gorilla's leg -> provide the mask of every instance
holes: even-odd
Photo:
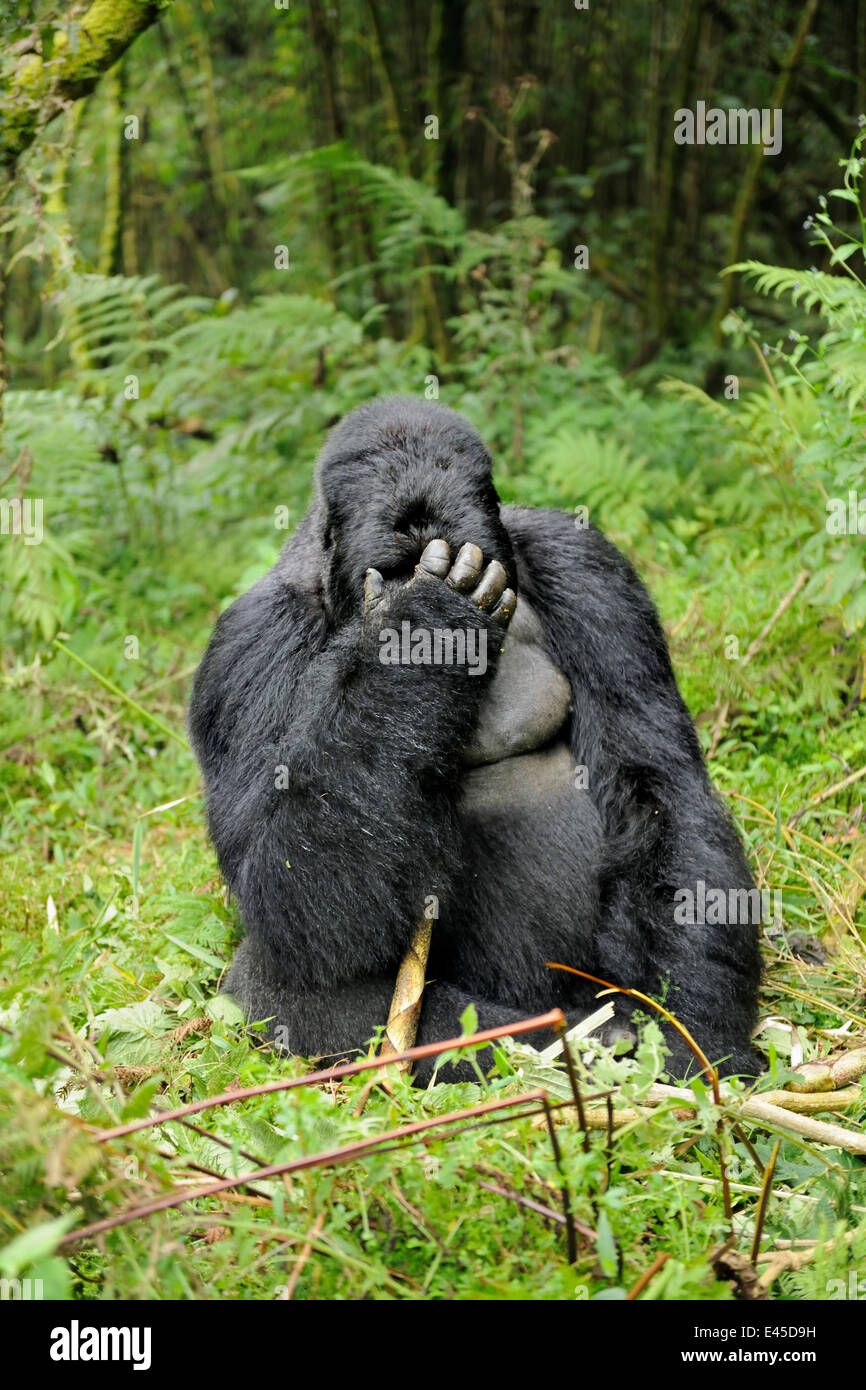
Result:
[[[248,937],[238,947],[223,988],[243,1006],[250,1022],[268,1020],[265,1036],[291,1055],[337,1057],[364,1051],[378,1028],[387,1021],[395,980],[387,976],[365,978],[327,990],[300,990],[280,976],[279,966]],[[515,1024],[527,1016],[519,1010],[477,999],[446,981],[436,980],[425,988],[417,1044],[421,1045],[461,1036],[461,1017],[470,1003],[475,1005],[480,1030]],[[469,1061],[439,1069],[442,1081],[477,1081],[477,1073]],[[433,1075],[435,1057],[417,1062],[413,1073],[418,1082],[425,1085]],[[554,1034],[540,1030],[521,1038],[537,1048],[550,1044]],[[493,1065],[492,1049],[486,1048],[474,1055],[483,1073]]]

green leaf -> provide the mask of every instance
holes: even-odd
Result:
[[[220,994],[204,1004],[204,1012],[213,1019],[220,1019],[230,1026],[241,1026],[245,1020],[245,1012],[231,997],[225,994]]]
[[[121,1120],[125,1121],[139,1118],[149,1113],[153,1097],[164,1083],[164,1077],[156,1076],[146,1080],[143,1084],[139,1085],[123,1107],[121,1113]]]
[[[61,1216],[41,1223],[25,1231],[15,1238],[0,1251],[0,1271],[3,1277],[15,1277],[29,1265],[53,1252],[62,1236],[74,1226],[78,1218],[78,1211],[70,1211]]]
[[[841,245],[835,249],[830,259],[830,265],[847,261],[855,252],[863,250],[858,243],[852,242]]]
[[[866,583],[848,601],[845,606],[844,613],[846,621],[851,627],[866,622]]]
[[[860,549],[853,544],[841,562],[835,569],[826,600],[830,604],[838,603],[856,584],[858,587],[863,575],[863,564]]]
[[[164,936],[184,951],[219,970],[223,968],[225,962],[215,954],[175,936],[168,932],[164,932]]]
[[[616,1245],[611,1225],[605,1209],[601,1209],[598,1216],[597,1229],[597,1252],[600,1265],[606,1277],[614,1277],[618,1270],[618,1263]]]
[[[115,1063],[139,1065],[157,1061],[162,1053],[162,1039],[175,1027],[175,1019],[152,1000],[147,999],[126,1007],[107,1010],[93,1020],[94,1030],[101,1030],[100,1047],[107,1059]]]
[[[478,1021],[477,1012],[474,1004],[469,1004],[460,1017],[461,1030],[463,1035],[471,1035],[478,1031]]]

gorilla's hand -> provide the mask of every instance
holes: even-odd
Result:
[[[368,623],[381,620],[385,615],[392,616],[395,607],[404,608],[404,599],[417,614],[416,599],[421,599],[421,608],[427,608],[432,597],[429,586],[429,580],[442,580],[446,589],[462,596],[501,627],[507,627],[516,606],[516,594],[507,585],[506,571],[499,561],[493,560],[483,569],[483,553],[477,545],[467,543],[460,548],[452,566],[450,548],[445,540],[435,539],[427,544],[412,577],[407,583],[396,586],[386,586],[380,571],[371,568],[366,573],[364,592],[364,616]],[[458,605],[449,605],[455,617]]]

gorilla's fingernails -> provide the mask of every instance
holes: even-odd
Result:
[[[450,548],[444,539],[434,539],[427,544],[420,558],[419,567],[426,573],[444,580],[450,568],[451,558]]]
[[[477,587],[472,591],[470,598],[478,607],[484,611],[491,609],[502,594],[507,582],[507,576],[504,568],[499,561],[493,560],[488,565]]]
[[[471,543],[465,543],[459,550],[446,582],[452,587],[462,591],[470,589],[476,582],[480,573],[483,559],[482,551],[478,546]]]
[[[365,609],[369,610],[373,607],[382,599],[384,592],[384,581],[380,571],[370,567],[366,572],[364,586],[364,601]]]
[[[517,598],[516,593],[508,587],[502,594],[498,603],[492,612],[491,617],[502,626],[506,626],[513,615],[516,606]]]

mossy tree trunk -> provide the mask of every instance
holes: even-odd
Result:
[[[128,181],[128,163],[124,157],[127,143],[124,136],[123,117],[125,90],[125,71],[123,61],[106,74],[105,93],[107,101],[106,120],[107,131],[105,201],[98,262],[99,273],[106,276],[118,275],[123,269],[122,243]]]
[[[138,36],[155,21],[160,10],[168,8],[173,0],[72,0],[51,25],[42,26],[36,46],[22,53],[0,85],[0,214],[7,204],[13,187],[19,160],[44,126],[73,103],[93,91],[103,73],[114,66]],[[0,312],[0,437],[2,433],[3,390],[6,380],[3,320]],[[0,311],[5,285],[5,256],[0,268]],[[0,243],[0,252],[7,248]]]
[[[0,162],[8,176],[43,126],[70,102],[87,95],[94,89],[102,74],[115,64],[139,34],[154,22],[160,10],[168,7],[173,0],[94,0],[88,5],[72,4],[48,31],[42,30],[40,51],[24,52],[0,90]]]

